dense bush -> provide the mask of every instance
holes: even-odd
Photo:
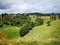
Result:
[[[19,27],[26,23],[30,22],[31,20],[31,18],[30,17],[26,15],[22,15],[18,14],[17,16],[13,15],[4,15],[3,23],[6,25],[16,26],[20,26]]]
[[[47,26],[50,26],[51,24],[50,25],[51,21],[48,21],[47,24]]]
[[[59,14],[59,18],[60,20],[60,16]]]
[[[0,23],[0,27],[3,27],[2,23],[1,25]]]
[[[25,24],[21,27],[20,32],[20,36],[22,37],[27,34],[31,29],[32,31],[32,29],[34,26],[33,22],[30,22]]]
[[[38,26],[39,25],[43,25],[43,19],[39,18],[38,17],[35,21],[35,25]]]

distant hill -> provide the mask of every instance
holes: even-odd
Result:
[[[60,15],[60,13],[40,13],[37,12],[33,13],[22,13],[28,15],[32,15],[43,16],[50,16],[51,14],[54,15]]]

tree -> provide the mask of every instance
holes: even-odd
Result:
[[[51,21],[56,20],[56,14],[53,13],[50,15],[50,19]]]
[[[2,28],[3,24],[3,12],[1,15],[1,25],[0,25]]]
[[[47,26],[50,26],[51,24],[50,25],[51,21],[48,21],[47,24]]]
[[[18,34],[22,37],[26,35],[31,29],[32,31],[32,29],[34,26],[33,22],[31,22],[24,24],[21,28],[19,33],[21,34]]]
[[[59,18],[60,20],[60,16],[59,14]]]
[[[19,18],[20,17],[20,13],[17,13],[16,16],[17,17]]]
[[[39,18],[38,17],[35,21],[35,25],[38,26],[39,25],[43,25],[43,19]]]
[[[53,15],[53,20],[56,20],[56,15]]]

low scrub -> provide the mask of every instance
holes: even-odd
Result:
[[[27,34],[31,29],[32,31],[32,29],[34,26],[33,22],[30,22],[25,24],[21,27],[20,32],[20,36],[22,37]]]
[[[39,18],[38,17],[35,21],[35,24],[36,26],[43,25],[43,19]]]

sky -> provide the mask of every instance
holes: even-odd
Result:
[[[31,13],[35,12],[44,13],[53,13],[51,12],[56,13],[60,13],[60,0],[0,0],[0,13]]]

